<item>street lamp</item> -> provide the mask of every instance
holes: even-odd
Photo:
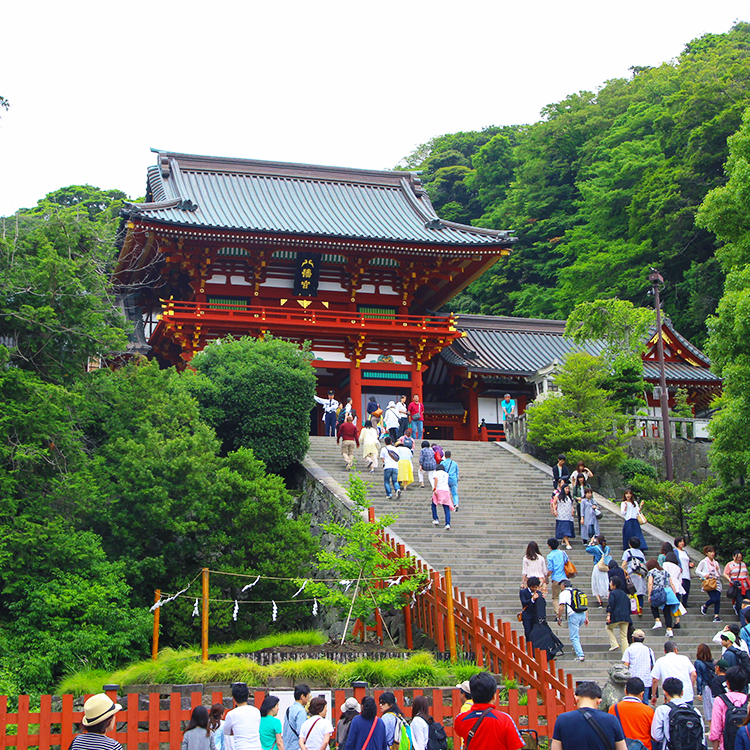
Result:
[[[656,314],[657,336],[657,348],[660,379],[660,396],[663,427],[664,447],[666,466],[666,477],[668,481],[673,481],[673,462],[670,425],[669,420],[668,395],[667,391],[661,316],[660,290],[663,286],[664,280],[660,273],[651,266],[649,280],[652,285]]]

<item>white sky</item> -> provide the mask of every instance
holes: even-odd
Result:
[[[657,65],[678,55],[688,41],[706,32],[723,33],[737,20],[750,20],[748,0],[634,0],[616,3],[588,0],[519,2],[480,0],[380,1],[376,3],[282,0],[193,0],[26,2],[14,0],[3,7],[0,47],[0,94],[11,101],[10,112],[0,112],[0,216],[8,215],[60,187],[82,183],[125,190],[132,198],[145,193],[146,166],[156,161],[149,147],[194,153],[369,168],[391,168],[420,143],[443,133],[536,121],[542,107],[579,90],[594,89],[610,78],[629,76],[630,65]]]

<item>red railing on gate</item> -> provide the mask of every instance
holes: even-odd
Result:
[[[165,700],[157,693],[140,696],[135,693],[128,694],[128,705],[118,716],[117,730],[109,735],[129,750],[138,750],[139,744],[153,750],[158,750],[161,743],[167,743],[172,750],[179,750],[182,737],[183,722],[187,722],[194,707],[201,704],[207,696],[195,691],[190,696],[190,708],[182,708],[182,693],[173,693]],[[83,718],[82,710],[74,710],[72,694],[63,696],[61,710],[51,711],[52,696],[41,696],[39,711],[30,711],[29,696],[21,695],[18,700],[18,709],[14,712],[7,712],[7,696],[0,696],[0,748],[8,748],[49,750],[56,747],[67,750],[78,729],[77,725]],[[547,702],[540,706],[538,690],[529,689],[522,701],[518,690],[509,691],[508,701],[496,704],[511,716],[519,728],[537,731],[542,736],[550,736],[556,717],[571,707]],[[430,699],[432,716],[445,726],[448,736],[453,736],[452,722],[460,711],[463,699],[457,689],[432,688],[394,689],[397,702],[402,706],[409,705],[415,696],[424,695]],[[334,706],[328,711],[333,723],[338,719],[340,706],[352,692],[360,702],[368,692],[363,687],[352,690],[332,690]],[[259,708],[267,692],[257,689],[253,695],[254,704]],[[212,692],[211,703],[221,703],[224,699],[222,692]],[[369,691],[377,699],[383,690]],[[119,698],[115,692],[107,692],[114,701]]]

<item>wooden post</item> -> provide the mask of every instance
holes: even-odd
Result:
[[[202,660],[204,663],[208,661],[208,635],[209,613],[208,607],[209,605],[209,568],[203,568],[202,573]]]
[[[375,523],[375,510],[373,506],[369,506],[371,507],[368,507],[368,521],[371,523]]]
[[[445,574],[446,596],[447,620],[447,624],[448,644],[451,662],[456,664],[457,658],[454,612],[453,592],[452,579],[452,572],[450,567],[445,567]]]
[[[362,392],[361,377],[360,360],[354,359],[350,367],[350,396],[352,399],[352,405],[358,416],[357,425],[361,428],[363,421],[366,417],[362,402]]]
[[[476,656],[476,662],[479,667],[484,666],[482,647],[480,643],[479,636],[480,627],[479,624],[479,616],[478,599],[469,596],[468,601],[470,613],[470,623],[472,630],[474,642],[474,648]]]
[[[157,607],[154,611],[153,636],[152,641],[152,660],[156,661],[158,657],[159,643],[159,633],[160,607]],[[158,603],[161,597],[161,592],[158,588],[155,592],[155,603]]]

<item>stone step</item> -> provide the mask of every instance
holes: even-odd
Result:
[[[431,524],[430,490],[414,484],[395,501],[385,498],[381,467],[370,475],[358,451],[356,473],[371,485],[369,495],[377,515],[399,515],[390,528],[437,571],[451,566],[454,584],[468,596],[474,596],[487,611],[508,622],[521,635],[523,630],[515,615],[520,608],[518,594],[521,578],[521,563],[528,542],[535,538],[543,553],[547,552],[546,539],[554,534],[554,520],[550,513],[551,477],[496,444],[445,441],[440,443],[444,450],[450,450],[460,469],[459,493],[460,508],[452,517],[450,531]],[[591,625],[581,629],[581,641],[588,658],[583,662],[574,661],[566,624],[558,627],[551,618],[551,625],[564,644],[566,652],[556,663],[571,673],[575,679],[606,680],[607,669],[621,657],[618,652],[608,652],[609,642],[604,628],[606,613],[595,605],[590,583],[593,560],[578,540],[568,554],[580,572],[574,583],[589,594]],[[682,627],[674,633],[681,652],[694,659],[698,644],[706,642],[718,653],[718,647],[710,641],[720,627],[701,615],[698,606],[704,600],[694,584],[691,600],[693,606],[682,619]],[[309,457],[344,487],[349,476],[333,438],[311,438]],[[599,525],[609,541],[616,559],[620,558],[622,520],[616,514],[606,511]],[[633,617],[635,624],[647,632],[646,642],[660,655],[665,638],[665,629],[651,631],[653,621],[648,607],[642,618]],[[650,551],[658,550],[661,542],[646,533]],[[722,602],[723,612],[729,613],[729,607]],[[548,616],[552,615],[548,595]],[[413,463],[416,481],[416,457]]]

